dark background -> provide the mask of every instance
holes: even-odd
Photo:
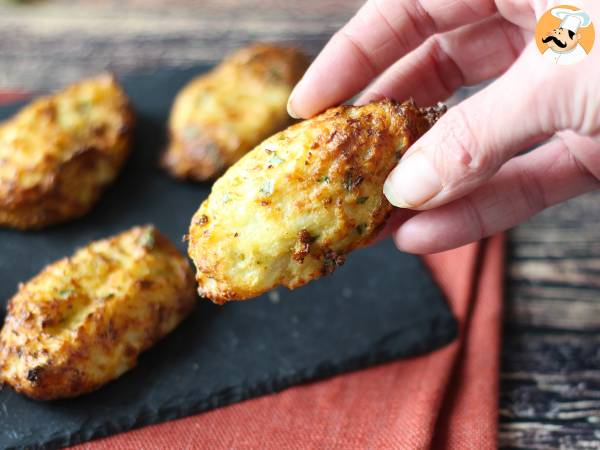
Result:
[[[600,438],[600,278],[600,191],[584,196],[548,210],[510,232],[505,305],[505,325],[500,404],[500,442],[501,446],[544,449],[562,446],[569,448],[594,448]],[[25,6],[0,1],[0,87],[46,90],[109,67],[120,74],[160,66],[183,66],[219,60],[226,52],[248,41],[269,40],[298,44],[314,56],[331,34],[351,16],[363,1],[357,0],[214,0],[197,2],[182,0],[59,0],[27,2]]]

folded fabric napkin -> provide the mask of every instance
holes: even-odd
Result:
[[[460,337],[445,348],[418,357],[394,362],[310,384],[294,387],[281,392],[175,421],[150,426],[73,447],[81,450],[146,448],[179,449],[207,448],[216,449],[303,449],[326,448],[352,449],[383,448],[406,449],[442,448],[453,449],[493,449],[497,447],[497,411],[503,269],[504,265],[504,236],[497,236],[453,250],[424,257],[435,278],[446,294],[460,325]]]

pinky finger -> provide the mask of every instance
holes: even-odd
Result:
[[[600,188],[600,180],[584,167],[568,150],[568,143],[558,139],[548,143],[529,153],[512,159],[503,166],[498,173],[485,184],[468,195],[446,205],[420,213],[402,222],[393,234],[396,245],[400,250],[415,253],[433,253],[457,247],[507,229],[525,220],[545,208],[590,191]],[[588,145],[598,147],[595,154],[600,154],[600,143],[591,139],[586,139]],[[577,137],[579,145],[582,138]]]

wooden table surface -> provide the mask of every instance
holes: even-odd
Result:
[[[550,449],[557,448],[600,448],[600,207],[600,190],[550,209],[511,231],[509,241],[500,401],[500,447]],[[349,18],[362,2],[358,0],[307,0],[296,2],[281,0],[215,0],[196,2],[185,0],[108,0],[0,1],[0,89],[48,90],[107,68],[119,74],[162,66],[183,66],[217,61],[227,52],[247,42],[259,40],[294,43],[314,56],[331,34]]]

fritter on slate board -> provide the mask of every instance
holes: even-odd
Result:
[[[0,125],[0,225],[22,229],[39,228],[78,217],[89,211],[107,185],[111,183],[117,175],[129,153],[133,121],[133,114],[125,94],[111,75],[105,74],[72,85],[57,93],[34,101],[9,120]]]
[[[227,58],[212,71],[193,80],[177,95],[171,114],[169,126],[171,143],[162,160],[164,166],[173,176],[201,181],[214,178],[264,139],[289,125],[291,119],[286,112],[286,103],[292,89],[307,68],[308,60],[299,50],[266,44],[255,44],[239,50]]]
[[[71,257],[60,260],[46,267],[40,274],[21,286],[16,294],[10,301],[4,326],[0,333],[0,381],[9,384],[17,391],[33,398],[44,400],[76,396],[96,389],[133,367],[140,353],[153,345],[178,325],[194,307],[196,297],[193,272],[186,258],[163,236],[152,225],[134,228],[115,237],[95,242],[79,250]]]
[[[252,298],[280,284],[293,289],[323,275],[332,273],[350,251],[369,242],[382,227],[393,207],[385,198],[382,191],[384,181],[401,156],[414,141],[427,131],[443,111],[443,107],[420,109],[411,101],[400,104],[390,100],[384,100],[359,107],[344,106],[330,109],[320,115],[292,126],[264,141],[228,170],[214,185],[211,193],[193,217],[189,234],[189,253],[196,265],[199,293],[217,303]]]

